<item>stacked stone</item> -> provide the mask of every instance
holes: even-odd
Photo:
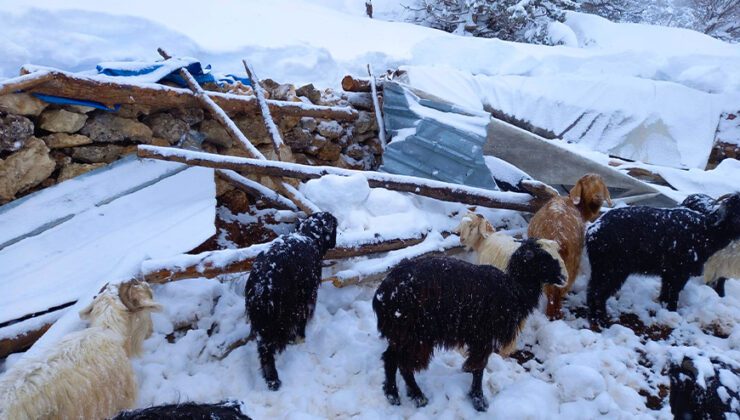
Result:
[[[0,96],[0,205],[39,189],[50,186],[103,166],[135,151],[138,144],[172,146],[190,143],[197,144],[207,152],[239,156],[245,156],[244,148],[235,144],[218,122],[198,108],[154,109],[141,105],[123,105],[116,113],[83,106],[49,104],[25,93]],[[291,148],[295,162],[314,165],[327,165],[356,169],[375,169],[379,166],[382,152],[377,134],[377,125],[371,110],[359,109],[359,118],[352,122],[341,122],[307,117],[283,116],[276,122],[286,142]],[[328,90],[320,91],[309,84],[298,89],[293,85],[264,80],[264,85],[271,99],[331,106],[351,106],[347,99]],[[236,124],[267,158],[275,159],[270,137],[259,114],[235,114],[230,116]],[[239,94],[250,94],[252,89],[245,89]]]

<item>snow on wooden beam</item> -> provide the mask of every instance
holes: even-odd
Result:
[[[228,182],[233,186],[238,189],[253,196],[261,198],[269,204],[277,208],[283,208],[298,211],[298,207],[291,201],[285,197],[257,182],[249,179],[231,170],[217,170],[216,173],[218,177]]]
[[[258,254],[268,249],[272,242],[250,246],[246,248],[210,251],[194,255],[186,254],[161,260],[150,260],[142,263],[141,274],[143,279],[151,283],[163,283],[197,277],[213,278],[223,274],[229,274],[249,271]],[[340,236],[337,247],[328,251],[323,259],[342,259],[397,250],[416,245],[424,241],[426,237],[426,233],[419,233],[413,236],[381,239],[374,236],[343,244]]]
[[[39,71],[39,72],[28,74],[15,78],[0,82],[0,95],[3,95],[27,89],[50,80],[54,77],[50,72],[44,71]]]
[[[453,255],[464,251],[464,247],[460,244],[458,235],[450,235],[444,238],[438,232],[432,232],[418,244],[391,252],[385,257],[361,261],[357,263],[350,269],[339,272],[332,276],[321,280],[325,282],[331,282],[336,287],[344,287],[349,285],[379,281],[383,279],[389,271],[405,259],[412,259],[435,255]]]
[[[159,108],[194,107],[200,105],[196,95],[188,89],[176,88],[153,83],[127,83],[111,76],[83,76],[59,70],[35,72],[5,81],[0,84],[0,94],[10,93],[20,90],[50,95],[98,102],[110,107],[116,104],[141,104]],[[357,120],[358,112],[350,107],[334,107],[314,105],[298,102],[267,100],[270,112],[278,117],[287,116],[306,116],[344,121]],[[257,97],[206,91],[207,96],[228,113],[242,112],[252,114],[260,112]]]
[[[193,165],[233,170],[261,175],[290,177],[303,180],[314,179],[327,175],[351,176],[358,174],[366,177],[370,186],[404,192],[408,192],[441,200],[488,207],[534,212],[549,199],[550,195],[536,197],[526,193],[501,192],[414,177],[369,171],[352,170],[326,166],[311,166],[285,162],[279,162],[219,155],[178,149],[145,145],[139,145],[137,153],[139,157],[179,162]]]
[[[272,117],[265,95],[265,90],[261,85],[253,69],[249,66],[245,60],[242,60],[246,73],[253,85],[256,96],[260,105],[260,108],[264,123],[267,129],[270,134],[274,150],[279,161],[280,160],[284,160],[281,157],[286,146]]]

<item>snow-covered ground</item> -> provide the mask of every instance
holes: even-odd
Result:
[[[494,103],[560,133],[571,124],[579,109],[597,110],[615,116],[572,131],[584,134],[565,146],[603,162],[626,135],[625,127],[664,124],[673,141],[662,138],[640,158],[656,164],[689,167],[703,166],[721,111],[737,112],[740,96],[740,48],[688,30],[615,23],[573,12],[559,29],[567,46],[549,47],[457,36],[399,22],[404,11],[398,2],[374,0],[377,20],[364,17],[364,0],[333,0],[215,1],[190,5],[184,2],[131,0],[126,2],[5,0],[0,3],[0,78],[15,76],[21,64],[30,63],[76,71],[89,70],[101,61],[158,60],[157,47],[163,47],[175,55],[196,57],[223,73],[243,73],[240,60],[244,58],[265,78],[334,88],[345,73],[364,74],[366,62],[379,71],[403,65],[429,76],[418,79],[420,86],[461,106],[479,110]],[[727,296],[720,298],[696,277],[682,291],[677,314],[657,304],[658,279],[632,276],[609,306],[611,315],[636,314],[624,320],[636,329],[615,325],[599,334],[590,330],[582,317],[588,273],[587,263],[566,303],[566,319],[550,323],[539,310],[531,316],[518,342],[519,359],[491,356],[483,384],[492,406],[486,415],[474,412],[466,396],[471,376],[460,371],[463,358],[457,351],[438,352],[429,370],[417,376],[431,403],[418,410],[404,397],[401,408],[389,406],[381,392],[383,340],[378,337],[370,302],[374,285],[321,288],[315,317],[308,327],[306,343],[291,346],[277,359],[284,386],[277,392],[268,391],[260,375],[254,342],[218,361],[222,346],[248,334],[243,295],[245,276],[187,280],[155,287],[155,296],[166,309],[154,317],[155,333],[145,344],[145,354],[134,362],[140,386],[139,406],[180,401],[243,400],[245,412],[256,418],[539,418],[671,418],[667,406],[654,411],[654,400],[668,383],[663,371],[667,361],[688,354],[740,359],[740,281],[727,281]],[[433,249],[447,244],[438,232],[449,231],[466,208],[379,189],[370,190],[358,179],[339,180],[331,177],[304,185],[301,191],[338,216],[343,238],[432,230],[423,246]],[[722,193],[740,190],[740,164],[730,159],[713,171],[651,167],[679,189],[678,198],[690,192]],[[513,211],[489,211],[484,214],[496,225],[522,232],[526,222]],[[372,268],[373,261],[359,260],[341,269]],[[71,310],[67,326],[78,320]],[[17,362],[18,355],[8,358],[7,366]],[[740,134],[733,126],[725,132]]]

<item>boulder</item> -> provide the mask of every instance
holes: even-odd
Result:
[[[140,104],[122,104],[118,111],[117,111],[115,115],[122,118],[131,118],[136,119],[143,115],[147,115],[151,113],[151,109],[149,106]]]
[[[59,133],[74,133],[80,130],[83,126],[88,118],[87,114],[82,114],[68,111],[64,109],[54,109],[52,110],[45,110],[39,117],[38,124],[41,129],[52,132]]]
[[[204,113],[202,109],[198,108],[176,108],[169,111],[174,117],[183,121],[190,126],[192,126],[201,122],[204,120]]]
[[[136,120],[124,118],[110,113],[101,113],[90,118],[80,132],[80,133],[89,137],[95,142],[103,143],[118,142],[126,140],[143,143],[150,143],[153,135],[152,130],[146,125],[141,123]]]
[[[321,121],[318,125],[317,129],[320,134],[325,137],[329,139],[337,139],[341,137],[343,133],[344,129],[338,122],[334,121]]]
[[[290,130],[294,128],[300,123],[301,117],[297,116],[282,116],[279,121],[277,125],[281,133]]]
[[[311,145],[314,140],[314,135],[307,130],[296,127],[292,130],[286,133],[285,132],[284,140],[287,145],[295,152],[301,152],[307,150]]]
[[[72,147],[84,145],[93,143],[89,137],[78,134],[58,133],[54,133],[42,138],[49,148],[54,149]]]
[[[89,113],[95,110],[96,108],[88,106],[78,105],[66,105],[65,107],[68,111],[85,114]]]
[[[221,124],[214,120],[204,120],[200,125],[199,131],[205,136],[205,141],[209,142],[216,145],[227,148],[231,148],[233,144],[233,140],[221,125]]]
[[[15,151],[21,149],[24,145],[29,137],[33,136],[34,130],[34,124],[28,118],[18,115],[9,114],[4,116],[0,116],[0,151]]]
[[[296,90],[296,94],[307,98],[314,104],[319,104],[321,100],[321,92],[315,88],[313,84],[308,84],[303,86]]]
[[[333,161],[339,158],[342,148],[337,144],[331,142],[327,142],[319,151],[317,155],[318,158],[327,161]]]
[[[271,144],[272,142],[261,116],[251,115],[243,115],[234,119],[234,122],[237,126],[250,141],[252,144],[256,145]]]
[[[0,96],[0,111],[6,112],[10,114],[14,114],[28,116],[38,116],[49,104],[27,93],[17,93]]]
[[[362,160],[364,157],[366,153],[360,145],[356,144],[351,144],[353,145],[348,146],[344,153],[345,154],[350,157],[357,160]]]
[[[360,134],[366,133],[372,130],[378,130],[376,117],[372,113],[365,111],[359,111],[358,119],[354,123],[354,127],[355,133]]]
[[[300,120],[300,127],[309,131],[314,131],[317,129],[318,123],[315,118],[311,117],[302,117]]]
[[[167,112],[150,115],[144,119],[144,123],[150,127],[153,135],[168,140],[172,144],[178,143],[189,130],[189,125],[184,121],[174,117],[173,115]]]
[[[71,163],[64,166],[61,170],[57,178],[57,182],[61,182],[75,177],[95,169],[102,167],[106,165],[105,163],[84,164],[76,163]]]
[[[116,145],[107,145],[105,146],[83,146],[72,149],[72,159],[78,162],[89,163],[109,163],[114,161],[125,152],[126,148]]]
[[[26,142],[24,147],[8,157],[4,160],[0,160],[0,201],[8,201],[13,199],[16,193],[29,189],[39,184],[50,176],[56,167],[56,163],[49,155],[49,149],[43,141],[35,137],[31,137]]]

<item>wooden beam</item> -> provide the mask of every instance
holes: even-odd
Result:
[[[54,323],[47,323],[38,328],[21,333],[15,337],[0,339],[0,359],[4,358],[13,353],[21,352],[26,350],[32,346]]]
[[[18,77],[0,82],[0,95],[9,94],[28,89],[51,80],[55,76],[51,73],[46,71],[39,71],[39,72],[28,74]]]
[[[50,95],[98,102],[110,107],[119,104],[140,104],[160,108],[193,107],[198,106],[199,102],[195,95],[188,89],[176,88],[153,83],[128,83],[109,76],[83,76],[58,70],[37,72],[5,81],[0,86],[0,94],[22,90]],[[355,121],[358,116],[357,110],[347,107],[333,107],[314,105],[298,102],[267,100],[271,113],[277,117],[290,116],[306,116],[344,121]],[[227,113],[240,113],[255,114],[260,112],[257,97],[207,91],[207,95]]]
[[[284,160],[282,156],[286,147],[287,147],[283,140],[271,114],[265,95],[265,90],[261,85],[253,69],[249,66],[245,60],[242,60],[243,65],[248,76],[251,81],[257,98],[260,105],[261,114],[267,130],[270,135],[275,153],[278,160]]]
[[[248,194],[262,199],[275,208],[283,208],[298,211],[298,207],[292,201],[272,190],[255,181],[253,181],[231,170],[222,170],[218,169],[215,174],[220,178],[228,182],[236,188]]]
[[[171,161],[221,169],[228,169],[261,175],[292,177],[303,180],[314,179],[327,175],[351,176],[358,174],[366,177],[370,186],[404,192],[408,192],[441,200],[481,206],[530,212],[535,213],[551,196],[535,197],[530,194],[494,191],[415,177],[367,171],[352,170],[326,166],[311,166],[294,163],[267,161],[219,155],[154,146],[140,145],[137,152],[139,157]]]
[[[245,248],[210,251],[195,255],[184,255],[161,261],[150,261],[142,264],[142,277],[148,282],[157,284],[197,277],[213,278],[223,274],[230,274],[250,271],[253,263],[258,254],[268,249],[272,242],[258,244]],[[338,246],[328,251],[324,258],[325,260],[336,259],[342,259],[398,250],[421,243],[425,239],[426,235],[420,235],[416,237],[398,238],[387,240],[372,240],[351,246]]]
[[[372,92],[371,84],[369,79],[356,78],[350,75],[346,75],[341,81],[341,85],[343,90],[349,92]],[[379,89],[383,89],[380,86]]]

